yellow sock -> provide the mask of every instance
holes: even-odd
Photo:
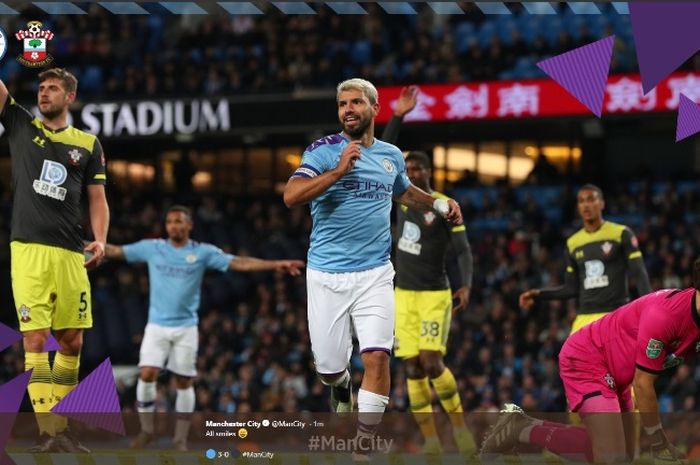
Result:
[[[47,433],[53,436],[55,432],[50,416],[49,412],[52,405],[52,383],[51,370],[47,352],[37,353],[25,352],[25,371],[33,369],[27,389],[36,416],[40,434]]]
[[[453,428],[453,432],[459,451],[466,454],[474,454],[476,451],[476,444],[473,435],[466,426],[460,397],[457,388],[457,384],[453,374],[447,367],[438,377],[430,379],[437,393],[443,408],[448,415]]]
[[[407,386],[410,408],[422,433],[426,440],[438,437],[432,411],[432,396],[429,382],[427,377],[419,379],[407,378]]]
[[[457,383],[451,371],[447,368],[437,377],[430,380],[435,389],[441,404],[446,413],[447,413],[454,428],[463,429],[465,426],[461,401],[457,388]]]
[[[80,360],[79,356],[74,356],[64,355],[57,352],[54,361],[52,373],[52,381],[53,387],[52,396],[53,400],[52,407],[62,400],[78,383],[78,376]],[[67,428],[68,422],[68,418],[60,415],[54,415],[54,420],[55,430],[57,433],[63,431]]]

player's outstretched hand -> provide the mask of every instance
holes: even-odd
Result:
[[[470,287],[460,287],[453,295],[453,310],[452,308],[453,315],[462,310],[466,308],[468,304],[470,295]]]
[[[278,260],[276,263],[276,270],[282,272],[286,273],[292,276],[301,276],[301,269],[305,266],[305,262],[301,260]]]
[[[342,152],[338,164],[336,168],[342,175],[344,175],[351,171],[354,167],[356,162],[361,158],[361,153],[360,149],[361,145],[361,140],[354,140],[349,143]]]
[[[418,87],[414,85],[410,85],[402,88],[399,98],[396,103],[396,106],[393,113],[397,116],[402,117],[414,109],[417,103]]]
[[[87,245],[84,249],[87,258],[84,265],[87,269],[91,269],[97,267],[101,263],[104,258],[105,254],[105,245],[103,242],[95,241]]]
[[[533,307],[535,298],[539,293],[539,289],[531,289],[522,293],[519,297],[519,304],[521,308],[525,310],[529,310]]]

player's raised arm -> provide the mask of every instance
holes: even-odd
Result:
[[[432,196],[414,185],[410,184],[407,190],[395,198],[396,201],[410,208],[416,209],[425,212],[434,211],[446,219],[454,224],[462,224],[462,214],[458,203],[452,199],[436,199]]]
[[[352,170],[356,162],[361,158],[360,149],[361,140],[353,140],[345,147],[335,168],[322,173],[312,166],[304,163],[298,168],[289,180],[284,191],[284,203],[289,207],[306,204],[325,192],[331,186],[346,174]]]
[[[382,133],[381,140],[394,144],[397,143],[400,127],[404,116],[413,110],[417,103],[418,86],[411,85],[402,88],[399,98],[396,103],[393,116]]]
[[[229,269],[233,271],[244,272],[269,271],[278,271],[286,273],[292,276],[300,276],[301,270],[305,265],[304,261],[300,260],[267,260],[250,257],[245,257],[237,256],[230,261],[229,265]]]

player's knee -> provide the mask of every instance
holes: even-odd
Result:
[[[77,338],[66,341],[66,340],[60,341],[61,348],[60,352],[65,355],[76,356],[80,355],[82,347],[82,338]]]
[[[36,330],[34,331],[28,331],[23,333],[23,345],[26,352],[39,353],[44,351],[44,347],[46,342],[48,338],[48,330]]]
[[[422,368],[427,374],[431,378],[436,378],[441,375],[445,368],[442,358],[442,354],[440,352],[432,351],[423,351],[420,355],[420,364]]]
[[[158,368],[150,367],[141,367],[139,375],[140,379],[145,382],[155,382],[160,371]]]
[[[443,372],[445,368],[442,364],[433,364],[426,367],[425,368],[425,373],[426,371],[428,377],[432,379],[437,378],[442,375]]]
[[[177,390],[178,389],[187,389],[193,385],[193,378],[176,375],[175,379],[176,379]]]
[[[408,378],[413,379],[420,379],[425,377],[426,375],[425,371],[423,370],[417,357],[406,360],[406,374]]]
[[[390,359],[389,355],[386,351],[382,350],[369,350],[362,353],[362,360],[365,367],[365,372],[376,372],[380,373],[389,368],[389,363]]]
[[[75,356],[79,356],[83,345],[83,331],[78,329],[68,329],[64,330],[60,330],[56,332],[56,338],[60,346],[60,352],[65,355]]]

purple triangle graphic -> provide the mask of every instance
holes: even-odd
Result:
[[[538,67],[542,70],[597,116],[601,117],[606,84],[611,60],[615,35],[575,49],[537,63]]]
[[[125,435],[125,431],[115,381],[113,376],[111,363],[109,358],[107,358],[54,407],[51,411],[105,430]]]
[[[25,394],[26,390],[32,371],[30,370],[21,374],[0,387],[0,465],[14,465],[15,463],[4,450],[6,444],[14,424],[15,418]]]
[[[677,122],[676,143],[677,142],[700,132],[700,107],[692,100],[683,94],[681,93],[680,95]]]
[[[0,351],[4,350],[16,342],[22,339],[22,334],[18,331],[11,328],[1,323],[0,324]]]
[[[700,15],[700,3],[687,1],[675,2],[669,1],[647,2],[635,2],[629,1],[630,17],[643,88],[645,94],[652,90],[658,83],[681,65],[700,48],[700,30],[698,26],[698,19]]]
[[[51,352],[58,351],[61,347],[57,340],[55,339],[53,335],[49,334],[49,336],[43,348],[44,352]]]

